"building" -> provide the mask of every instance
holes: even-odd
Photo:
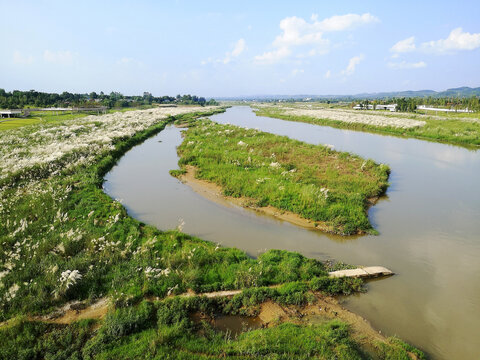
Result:
[[[3,109],[5,110],[0,110],[0,117],[3,118],[17,117],[21,115],[21,110],[17,110]]]
[[[366,106],[362,104],[358,104],[353,107],[354,110],[374,110],[374,109],[373,105],[367,105],[367,107],[364,107]]]
[[[393,104],[383,105],[378,104],[377,106],[376,104],[376,110],[388,110],[392,112],[395,112],[397,107],[397,104]]]
[[[469,110],[468,108],[464,109],[460,109],[444,108],[427,107],[426,105],[418,105],[417,108],[417,110],[429,111],[433,111],[438,112],[438,111],[443,112],[449,112],[468,113],[473,113],[473,110]]]

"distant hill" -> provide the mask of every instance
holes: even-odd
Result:
[[[446,91],[439,93],[442,96],[454,96],[461,97],[476,96],[480,96],[480,87],[476,88],[464,87],[461,87],[457,88],[447,89]]]
[[[383,99],[397,97],[459,97],[463,97],[480,96],[480,87],[475,88],[465,87],[460,87],[458,88],[453,88],[438,92],[433,90],[426,90],[410,91],[412,90],[393,92],[365,93],[350,95],[310,95],[306,94],[292,95],[259,95],[230,97],[216,97],[217,100],[245,100],[249,101],[256,100],[285,100],[289,99],[300,100],[306,99],[319,100],[343,100],[366,99]]]

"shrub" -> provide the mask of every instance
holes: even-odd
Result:
[[[114,338],[122,337],[149,327],[153,325],[154,313],[154,307],[150,302],[144,301],[139,305],[126,308],[121,308],[116,310],[112,313],[108,314],[102,329],[107,336]]]
[[[359,278],[349,278],[345,277],[339,278],[331,278],[327,276],[321,276],[313,279],[309,284],[310,289],[314,291],[320,291],[329,294],[333,295],[340,294],[348,295],[356,291],[362,291],[363,281]]]

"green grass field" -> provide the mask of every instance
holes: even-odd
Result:
[[[0,119],[0,131],[14,129],[20,127],[39,123],[42,120],[38,117],[29,117],[27,118],[15,118],[5,119],[7,118]]]
[[[72,113],[70,112],[55,114],[51,112],[32,112],[28,117],[24,118],[6,118],[0,119],[0,131],[13,129],[24,126],[36,124],[53,124],[58,123],[69,120],[78,119],[91,115],[97,115],[96,110],[91,112],[84,112]],[[147,106],[141,106],[143,107],[135,108],[111,109],[107,110],[107,113],[122,112],[132,111],[142,109],[147,109],[151,107]]]

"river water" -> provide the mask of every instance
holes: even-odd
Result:
[[[375,328],[387,335],[396,335],[427,352],[434,359],[476,359],[480,357],[480,152],[455,146],[417,140],[378,135],[255,116],[249,107],[234,107],[210,118],[214,121],[247,127],[282,135],[315,144],[332,144],[338,150],[351,152],[389,165],[392,170],[388,194],[369,210],[369,218],[381,235],[341,237],[301,228],[236,206],[226,207],[205,199],[168,174],[170,169],[178,169],[176,147],[182,142],[180,130],[170,126],[156,136],[129,151],[107,175],[104,188],[109,195],[122,201],[131,215],[142,221],[164,229],[175,228],[182,218],[185,223],[183,231],[213,242],[242,249],[255,256],[269,248],[284,249],[299,252],[309,257],[321,259],[336,259],[356,265],[384,265],[398,274],[387,279],[368,282],[368,293],[347,297],[344,306],[367,318]]]

